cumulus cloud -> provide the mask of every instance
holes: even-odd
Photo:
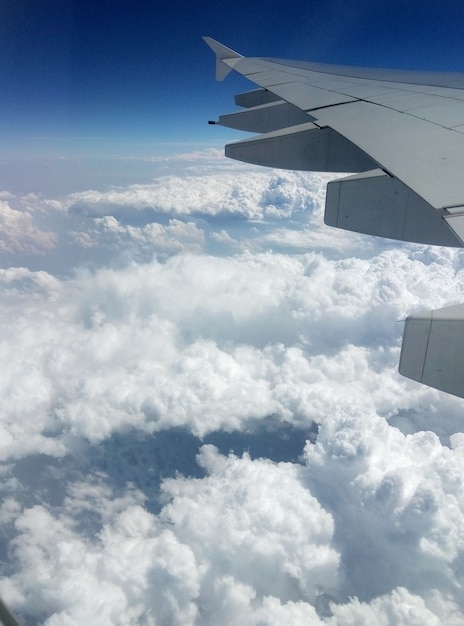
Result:
[[[22,262],[0,270],[2,297],[0,456],[3,482],[0,519],[3,535],[0,592],[30,624],[259,624],[461,624],[463,571],[462,401],[400,377],[397,371],[403,320],[410,312],[460,302],[464,280],[463,256],[458,250],[397,244],[323,227],[323,176],[249,168],[209,152],[156,162],[160,174],[152,182],[77,191],[60,197],[6,197],[5,243]],[[174,443],[160,497],[160,459],[104,443],[136,432],[141,442],[177,428],[200,437],[237,432],[246,439],[268,429],[269,435],[289,427],[318,433],[315,441],[307,442],[299,462],[274,463],[269,445],[268,458],[252,458],[241,450],[227,455],[206,444],[191,465],[177,461],[185,452]],[[145,476],[134,487],[115,476],[114,455],[133,468],[123,476]],[[30,260],[30,241],[43,251],[43,268]],[[34,482],[34,467],[47,466],[46,483]]]
[[[10,207],[6,201],[0,201],[0,252],[8,253],[44,254],[55,246],[56,238],[55,233],[44,231],[37,227],[33,217],[30,213],[16,210]]]
[[[110,208],[141,210],[148,209],[158,213],[174,215],[193,215],[197,214],[207,216],[234,215],[256,220],[288,218],[306,209],[313,198],[313,193],[321,178],[315,175],[308,179],[300,174],[284,172],[276,174],[270,179],[268,174],[259,171],[245,172],[241,170],[227,176],[197,174],[185,177],[171,175],[154,180],[153,183],[112,189],[104,192],[93,190],[72,194],[66,202],[70,208],[86,210],[92,213],[104,213]],[[304,183],[298,185],[300,178]]]
[[[453,450],[443,446],[432,432],[420,432],[407,436],[387,425],[385,421],[373,416],[363,418],[363,429],[357,422],[359,418],[336,415],[321,426],[317,442],[306,447],[307,477],[311,490],[334,516],[336,528],[334,544],[343,546],[342,568],[346,577],[345,592],[365,600],[388,592],[396,586],[404,587],[428,601],[428,594],[433,590],[452,595],[462,610],[462,598],[459,590],[462,584],[462,571],[459,563],[463,553],[461,481],[457,476],[461,474],[463,460],[459,445]],[[330,475],[329,485],[324,479]]]
[[[45,273],[16,269],[3,271],[4,297],[3,323],[10,331],[2,338],[3,370],[12,374],[1,379],[5,401],[2,422],[10,435],[4,437],[3,455],[13,455],[28,447],[31,439],[23,437],[23,428],[29,428],[48,446],[55,447],[64,432],[97,441],[130,424],[152,431],[182,425],[201,435],[219,429],[231,430],[245,427],[272,414],[290,423],[310,425],[340,406],[347,411],[376,411],[383,415],[396,415],[414,405],[430,403],[431,391],[400,378],[396,371],[401,326],[396,323],[419,300],[409,291],[418,285],[414,264],[405,253],[390,252],[371,260],[329,261],[317,253],[295,258],[277,254],[243,255],[226,259],[184,254],[171,257],[168,261],[81,273],[64,282]],[[434,290],[433,266],[422,289]],[[16,437],[8,426],[22,416]],[[449,289],[454,288],[453,273],[449,268]]]
[[[14,558],[21,566],[33,562],[26,575],[12,575],[1,587],[29,614],[52,614],[44,624],[59,624],[188,623],[208,624],[216,622],[231,624],[242,616],[246,623],[256,623],[256,617],[269,618],[276,611],[282,615],[318,616],[311,603],[336,585],[339,555],[331,546],[333,520],[299,481],[297,469],[290,464],[274,464],[265,460],[250,461],[249,457],[221,456],[213,446],[204,446],[200,452],[198,462],[208,470],[208,476],[200,480],[181,478],[164,482],[164,497],[168,501],[158,517],[143,510],[140,493],[134,492],[117,499],[101,484],[82,483],[73,485],[61,511],[53,514],[40,505],[23,510],[16,520],[18,534],[11,547]],[[76,532],[76,522],[90,507],[99,513],[99,519],[84,533]]]
[[[163,485],[165,505],[157,517],[143,508],[143,495],[133,490],[117,499],[100,479],[70,485],[62,509],[52,512],[38,505],[22,510],[16,519],[17,536],[9,546],[19,572],[1,581],[1,589],[27,614],[44,615],[44,624],[168,624],[257,623],[328,624],[332,626],[364,623],[387,624],[461,624],[460,572],[447,572],[452,584],[441,577],[447,569],[440,565],[440,557],[453,564],[452,557],[429,552],[428,539],[434,540],[441,521],[437,509],[424,500],[424,490],[443,470],[437,441],[427,441],[437,454],[426,456],[418,438],[413,443],[397,432],[395,465],[401,471],[403,461],[412,472],[410,477],[404,470],[405,489],[384,489],[392,480],[387,455],[393,451],[391,440],[380,452],[375,440],[365,456],[345,441],[332,447],[332,455],[321,454],[322,442],[307,451],[307,466],[301,466],[219,454],[214,446],[202,447],[197,462],[208,471],[203,479],[179,478],[166,480]],[[339,483],[332,476],[331,490],[321,497],[320,475],[330,476],[329,467],[321,469],[321,458],[335,469]],[[449,452],[453,472],[462,469],[463,457]],[[448,531],[461,533],[457,513],[448,523]],[[364,584],[368,581],[386,587],[380,594]],[[93,524],[79,525],[90,510],[93,514]],[[347,566],[351,557],[359,573],[364,569],[362,579]],[[409,581],[412,590],[405,587],[410,570],[422,566]],[[379,466],[369,463],[375,447]],[[361,491],[368,492],[361,500],[367,510],[359,511]],[[374,540],[380,526],[386,534]],[[403,529],[399,518],[410,518]],[[427,478],[419,476],[425,463]],[[406,454],[415,448],[413,461]],[[342,478],[343,466],[350,471]],[[380,555],[373,547],[384,549]]]
[[[127,246],[132,247],[132,255],[136,256],[141,251],[152,255],[156,249],[158,256],[171,255],[181,251],[201,252],[205,244],[205,233],[192,222],[185,222],[175,219],[170,220],[166,226],[155,222],[140,226],[123,224],[113,216],[108,215],[101,218],[94,218],[95,227],[92,232],[72,232],[75,241],[84,247],[90,248],[99,246],[103,246],[115,250],[119,250],[124,247],[127,253]]]

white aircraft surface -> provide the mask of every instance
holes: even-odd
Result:
[[[235,129],[260,133],[256,136],[225,146],[225,156],[249,163],[287,169],[334,172],[358,172],[354,175],[328,182],[324,220],[326,224],[349,230],[405,241],[455,247],[464,247],[464,74],[348,67],[264,58],[246,58],[209,37],[203,38],[216,55],[216,80],[222,80],[233,69],[261,88],[237,95],[234,102],[244,110],[219,117],[218,124]],[[412,315],[406,319],[399,368],[400,373],[407,377],[464,398],[464,304]]]

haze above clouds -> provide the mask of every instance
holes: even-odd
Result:
[[[259,169],[226,160],[213,150],[143,163],[144,175],[117,187],[104,181],[59,195],[5,191],[1,196],[2,301],[0,458],[3,480],[0,512],[3,562],[0,593],[26,624],[62,625],[195,624],[463,624],[464,491],[463,401],[401,378],[397,372],[403,320],[410,312],[462,301],[464,276],[462,252],[449,249],[399,244],[324,227],[322,220],[326,176]]]

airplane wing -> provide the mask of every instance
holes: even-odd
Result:
[[[273,167],[310,171],[355,172],[350,176],[328,182],[324,222],[329,225],[373,235],[405,241],[455,247],[464,247],[464,74],[406,71],[327,65],[267,58],[246,58],[209,37],[204,37],[216,56],[216,79],[221,80],[233,69],[260,87],[236,96],[235,103],[244,110],[219,117],[217,124],[259,134],[224,147],[226,156],[242,161]],[[464,368],[460,365],[464,350],[464,305],[409,317],[406,321],[399,373],[464,398]]]

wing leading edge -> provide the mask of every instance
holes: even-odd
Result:
[[[235,101],[242,111],[220,116],[217,124],[259,134],[226,146],[225,152],[228,157],[250,163],[287,169],[333,172],[356,172],[350,176],[328,182],[324,222],[331,226],[398,240],[454,247],[464,247],[464,185],[462,181],[464,157],[464,75],[358,68],[262,58],[247,58],[206,36],[205,41],[216,54],[216,79],[221,80],[233,69],[260,87],[235,97]],[[408,318],[406,322],[399,371],[406,376],[464,398],[464,377],[455,376],[460,367],[460,353],[456,349],[455,333],[464,326],[464,305]],[[439,353],[431,348],[430,339],[438,336]]]

